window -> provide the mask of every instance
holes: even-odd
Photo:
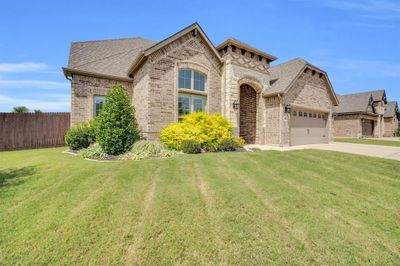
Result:
[[[293,112],[293,116],[297,116],[297,113],[294,109]]]
[[[181,89],[186,89],[200,91],[205,91],[205,87],[206,77],[202,74],[198,72],[191,70],[186,69],[183,69],[179,70],[179,76],[178,87]]]
[[[304,112],[304,117],[308,117],[308,113],[306,112]]]
[[[97,117],[99,115],[102,108],[104,106],[105,98],[104,96],[94,96],[94,117]]]
[[[318,114],[318,118],[321,118],[321,114]]]
[[[317,117],[316,113],[313,113],[313,118],[316,118]]]
[[[205,111],[206,97],[202,96],[191,95],[185,94],[179,94],[178,99],[178,115],[180,120],[182,116],[190,113],[195,112]]]
[[[302,117],[303,116],[303,112],[299,112],[299,116]]]

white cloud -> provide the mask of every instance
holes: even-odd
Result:
[[[0,73],[16,73],[33,72],[37,72],[46,71],[50,70],[48,65],[44,63],[30,62],[23,62],[21,63],[0,63]]]
[[[396,1],[388,0],[329,0],[320,2],[328,6],[338,9],[347,10],[355,10],[369,12],[400,12],[400,2]]]
[[[70,83],[68,82],[60,82],[44,80],[5,80],[0,78],[0,89],[66,89],[70,87]]]
[[[377,60],[370,60],[348,59],[332,59],[328,60],[323,60],[314,62],[324,68],[329,68],[350,73],[352,75],[374,77],[395,77],[400,78],[400,63],[394,63],[385,61]]]
[[[10,112],[14,106],[24,106],[28,107],[31,111],[35,109],[39,109],[46,112],[53,111],[70,111],[70,99],[68,95],[62,95],[64,94],[57,95],[53,95],[43,96],[43,98],[49,99],[47,100],[29,99],[9,96],[0,94],[0,111]]]

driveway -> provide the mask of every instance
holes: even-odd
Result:
[[[317,144],[303,145],[288,147],[281,147],[262,145],[246,145],[245,148],[257,148],[263,150],[275,150],[284,151],[304,149],[313,149],[335,151],[363,155],[384,158],[389,159],[400,160],[400,147],[381,146],[377,145],[360,144],[346,143],[335,142],[328,144]]]

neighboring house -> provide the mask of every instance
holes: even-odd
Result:
[[[400,114],[397,101],[391,101],[390,103],[389,101],[385,107],[384,120],[384,137],[394,137],[399,127],[399,124]]]
[[[68,67],[64,68],[64,74],[71,82],[71,125],[87,121],[98,115],[108,89],[115,84],[121,84],[128,92],[136,109],[136,115],[143,137],[150,139],[157,139],[161,130],[184,115],[196,111],[203,111],[209,113],[220,113],[233,123],[235,134],[243,137],[247,143],[286,145],[329,142],[333,138],[332,109],[339,103],[326,72],[299,58],[270,68],[270,63],[278,58],[232,38],[215,47],[198,24],[195,23],[160,42],[155,42],[141,38],[121,39],[72,43]]]
[[[364,92],[345,95],[338,95],[339,105],[335,108],[334,123],[334,131],[336,137],[382,137],[384,134],[384,120],[385,106],[387,102],[385,90],[378,90],[374,91]]]

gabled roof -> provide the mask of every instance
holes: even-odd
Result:
[[[376,90],[374,91],[370,91],[371,95],[372,93],[373,101],[385,101],[383,102],[387,103],[386,94],[385,90]]]
[[[187,27],[171,36],[163,40],[144,50],[139,53],[134,61],[129,68],[126,74],[129,75],[133,73],[149,55],[162,48],[172,42],[178,39],[189,32],[193,31],[193,34],[199,34],[204,40],[219,61],[222,62],[222,60],[218,52],[208,37],[197,22]]]
[[[123,78],[128,78],[126,73],[135,57],[142,51],[153,45],[156,42],[142,38],[127,38],[125,39],[99,40],[100,41],[73,42],[71,46],[68,67],[63,69],[66,75],[71,72],[92,73],[108,76],[111,76]]]
[[[231,37],[232,38],[229,38],[217,46],[216,48],[219,52],[219,50],[224,48],[224,47],[232,45],[240,49],[243,49],[253,53],[260,56],[264,57],[269,61],[273,61],[277,59],[278,58],[274,56],[259,50],[247,44],[236,39]]]
[[[385,109],[384,117],[394,117],[399,115],[399,113],[397,101],[391,101],[386,104]]]
[[[268,95],[283,94],[287,92],[304,71],[307,67],[323,75],[326,79],[328,88],[334,100],[334,105],[338,105],[338,100],[334,91],[331,84],[326,72],[311,64],[305,60],[301,58],[296,58],[290,61],[274,66],[269,69],[271,82],[270,83],[271,87],[263,92],[263,95],[268,96]]]
[[[364,92],[360,93],[351,94],[343,95],[338,95],[339,103],[339,105],[335,108],[335,112],[339,114],[344,113],[364,113],[368,111],[368,105],[369,107],[372,103],[373,99],[371,92]]]

